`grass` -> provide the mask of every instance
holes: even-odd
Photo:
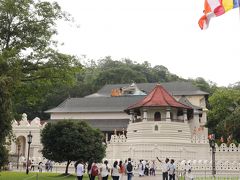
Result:
[[[35,172],[29,172],[28,176],[25,172],[20,172],[4,171],[0,172],[0,180],[76,180],[76,175],[74,174],[73,176],[72,174],[68,175],[56,173],[49,173],[45,172],[41,173]],[[83,180],[89,180],[88,176],[86,173],[83,178]],[[99,179],[96,176],[95,180]],[[112,179],[110,176],[108,179]]]
[[[67,176],[62,174],[52,173],[41,173],[31,172],[27,175],[26,173],[22,172],[16,172],[2,171],[4,172],[0,172],[0,180],[52,180],[56,179],[63,180],[76,180],[76,176],[74,175],[69,175]],[[88,180],[88,177],[85,175],[83,179],[84,180]]]

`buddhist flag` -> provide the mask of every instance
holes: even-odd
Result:
[[[208,26],[211,19],[211,18],[219,16],[234,8],[236,8],[240,6],[240,0],[205,0],[203,13],[205,14],[199,19],[198,23],[201,29],[206,29]]]

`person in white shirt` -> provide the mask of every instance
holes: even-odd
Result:
[[[138,165],[139,175],[140,176],[144,176],[144,166],[142,162],[142,161],[141,159]]]
[[[120,168],[118,165],[118,161],[115,161],[113,165],[112,172],[111,170],[111,175],[113,180],[119,180],[120,172],[119,174]]]
[[[157,160],[161,163],[162,163],[162,172],[163,180],[168,180],[168,176],[169,166],[169,160],[170,159],[166,158],[165,162],[162,162],[157,156]]]
[[[150,165],[150,176],[155,176],[156,166],[154,159]]]
[[[174,161],[172,158],[169,165],[169,179],[171,180],[175,180],[175,173],[176,167],[174,163]]]
[[[75,164],[77,165],[76,168],[77,178],[78,180],[82,180],[83,178],[84,170],[84,166],[82,160],[79,161]]]
[[[100,168],[100,169],[102,180],[107,180],[108,178],[108,174],[109,176],[110,169],[108,165],[108,161],[106,160],[105,160],[101,167]]]

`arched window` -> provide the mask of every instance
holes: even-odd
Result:
[[[157,131],[158,131],[158,125],[155,125],[154,130]]]
[[[161,113],[159,112],[155,112],[154,117],[154,121],[161,121]]]

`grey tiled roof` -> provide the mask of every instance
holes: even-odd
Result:
[[[82,98],[69,98],[65,100],[65,101],[55,108],[45,111],[46,113],[77,112],[123,112],[123,110],[128,108],[129,106],[134,104],[144,97],[140,95],[138,96],[127,96],[111,97],[111,93],[112,89],[131,86],[128,84],[114,84],[112,85],[106,85],[102,88],[96,93],[86,97]],[[201,90],[188,82],[171,82],[167,83],[160,83],[171,95],[205,95],[209,94]],[[157,83],[140,83],[136,84],[139,89],[145,91],[147,94],[155,87]]]
[[[106,97],[86,98],[69,98],[65,100],[65,101],[55,108],[45,111],[46,113],[57,112],[121,112],[125,109],[130,105],[135,103],[139,100],[145,96],[122,96],[120,97]]]
[[[187,82],[169,82],[165,83],[159,83],[172,95],[208,95],[209,93],[202,91],[197,87],[192,84],[193,83]],[[109,97],[111,94],[112,89],[127,87],[131,85],[129,84],[113,84],[109,85],[106,85],[101,88],[98,92],[88,96],[86,97],[97,97],[102,96]],[[156,85],[158,83],[138,83],[136,84],[139,89],[144,91],[148,94]]]

